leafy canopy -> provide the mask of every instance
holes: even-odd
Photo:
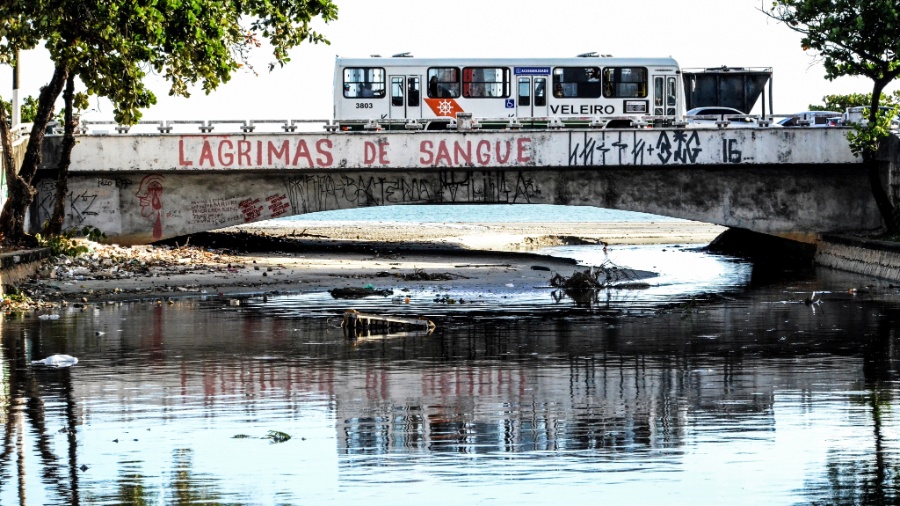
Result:
[[[783,21],[787,26],[803,35],[801,42],[805,50],[813,50],[822,58],[827,78],[832,79],[842,76],[866,76],[877,82],[888,83],[900,74],[900,60],[896,59],[900,51],[900,4],[892,0],[775,0],[767,14],[776,19]]]
[[[199,85],[207,94],[229,80],[233,72],[245,64],[250,50],[260,46],[260,38],[268,39],[275,59],[269,68],[289,62],[288,51],[303,42],[328,43],[324,36],[312,29],[311,23],[317,16],[326,22],[336,19],[337,7],[329,0],[2,0],[0,6],[0,62],[12,63],[16,50],[32,49],[43,42],[55,64],[76,75],[86,87],[89,94],[107,97],[114,103],[116,121],[131,125],[141,118],[140,110],[154,104],[157,98],[142,82],[149,71],[163,76],[170,84],[170,94],[189,96],[190,86]]]
[[[766,14],[785,23],[788,27],[802,35],[801,43],[805,51],[813,50],[822,59],[827,79],[831,80],[843,76],[865,76],[873,81],[873,92],[867,95],[844,97],[846,104],[841,99],[830,102],[826,96],[826,106],[842,112],[850,103],[868,98],[869,120],[866,126],[855,126],[855,131],[849,138],[853,152],[869,158],[876,151],[881,140],[890,135],[890,118],[878,113],[885,87],[900,74],[900,62],[897,58],[900,53],[900,4],[895,0],[774,0]]]

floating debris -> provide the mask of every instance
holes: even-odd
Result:
[[[550,285],[556,288],[561,288],[565,294],[576,302],[576,304],[590,306],[597,302],[597,292],[606,289],[641,289],[651,287],[648,283],[636,280],[631,269],[621,269],[609,260],[598,266],[594,266],[582,271],[577,271],[567,278],[557,273],[550,280]]]
[[[393,295],[393,290],[389,289],[378,290],[373,287],[365,286],[367,287],[356,287],[336,288],[329,291],[332,297],[336,299],[356,299],[371,296],[381,296],[385,297]]]
[[[289,440],[292,438],[289,434],[279,431],[270,430],[267,435],[257,439],[268,439],[275,443],[281,443]],[[238,434],[233,436],[232,435],[232,439],[253,439],[253,437],[249,435],[245,434]]]
[[[448,273],[440,273],[430,274],[419,268],[415,268],[413,273],[398,276],[407,281],[447,281],[462,278],[464,276]]]
[[[31,362],[32,365],[43,366],[57,368],[69,367],[78,363],[78,359],[72,356],[63,354],[55,354],[41,360],[36,360]]]
[[[279,443],[287,441],[291,439],[291,436],[286,433],[278,431],[270,430],[265,438],[272,440],[273,443]]]

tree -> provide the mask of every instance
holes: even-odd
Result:
[[[288,50],[304,42],[328,43],[324,36],[312,29],[311,23],[317,16],[326,22],[336,19],[337,7],[329,0],[116,0],[4,0],[0,5],[0,61],[11,63],[17,50],[31,49],[43,42],[56,66],[48,84],[41,89],[24,160],[18,175],[28,188],[21,189],[10,187],[10,197],[0,216],[0,233],[7,242],[20,242],[28,239],[24,231],[24,217],[35,193],[31,183],[40,165],[44,133],[53,113],[53,106],[71,76],[78,77],[90,94],[109,98],[113,104],[116,122],[132,125],[140,120],[142,109],[154,105],[157,97],[142,83],[148,71],[162,75],[171,85],[170,94],[189,97],[191,86],[200,86],[207,94],[229,80],[232,74],[247,63],[248,54],[265,38],[271,44],[274,60],[270,69],[289,62]]]
[[[873,80],[873,89],[870,98],[867,126],[860,127],[848,137],[854,152],[860,155],[866,168],[875,200],[889,233],[896,233],[898,228],[893,211],[893,206],[884,186],[875,156],[881,141],[889,135],[889,118],[878,113],[883,90],[900,74],[900,7],[896,1],[878,0],[773,0],[772,6],[763,12],[772,18],[782,21],[786,26],[802,35],[801,44],[805,51],[815,51],[823,63],[827,79],[831,80],[843,76],[862,76]]]
[[[35,97],[29,95],[23,99],[20,108],[20,119],[21,123],[32,123],[36,117],[38,101]],[[8,118],[12,113],[12,105],[11,101],[7,101],[0,99],[0,102],[5,109]],[[63,119],[62,114],[57,115],[56,120],[62,123]]]

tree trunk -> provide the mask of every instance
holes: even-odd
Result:
[[[3,170],[6,177],[6,181],[8,192],[8,198],[7,203],[15,198],[32,198],[29,185],[19,177],[12,151],[12,143],[7,116],[4,108],[0,106],[0,140],[2,140],[2,149],[3,153],[2,162]],[[18,226],[13,222],[7,224],[3,222],[0,231],[3,242],[10,245],[18,245],[25,239],[20,235],[6,233],[9,231],[24,230],[23,226]],[[14,215],[5,216],[10,219],[14,219]]]
[[[0,162],[6,181],[12,181],[16,176],[15,162],[13,157],[11,133],[5,108],[0,104],[0,150],[2,150],[2,159]]]
[[[42,87],[39,99],[37,117],[35,118],[23,162],[16,178],[8,180],[9,190],[9,197],[0,214],[0,233],[8,242],[21,243],[27,239],[24,229],[25,225],[25,216],[36,192],[31,186],[31,182],[41,163],[42,146],[47,126],[52,116],[54,103],[61,93],[68,76],[68,71],[65,67],[56,66],[51,82],[46,86]]]
[[[867,150],[862,153],[863,163],[866,169],[872,193],[888,233],[895,236],[898,232],[898,225],[894,218],[894,207],[884,185],[881,175],[880,165],[875,152],[871,152]],[[877,117],[881,94],[888,83],[875,80],[869,114],[870,126],[874,125]]]
[[[73,112],[74,86],[74,74],[70,74],[67,79],[66,89],[64,93],[65,109],[65,116],[64,135],[59,165],[57,169],[57,177],[54,210],[45,228],[44,232],[49,235],[59,235],[62,231],[65,215],[65,205],[68,192],[68,176],[72,150],[75,144],[75,138],[74,134],[75,124]]]
[[[874,199],[884,222],[888,234],[895,235],[898,233],[898,225],[895,221],[893,215],[894,207],[888,194],[885,188],[881,177],[882,171],[879,163],[874,154],[865,152],[862,154],[863,164],[866,170]]]

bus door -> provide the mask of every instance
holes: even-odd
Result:
[[[679,120],[682,118],[676,116],[678,109],[678,99],[679,95],[677,86],[678,82],[677,76],[672,76],[660,75],[654,77],[654,107],[652,112],[654,116],[666,116],[666,121]]]
[[[421,119],[422,115],[421,100],[422,102],[421,89],[421,76],[391,75],[390,80],[390,119]]]
[[[548,89],[547,77],[518,76],[517,81],[517,117],[521,119],[525,118],[548,117],[547,95]]]

